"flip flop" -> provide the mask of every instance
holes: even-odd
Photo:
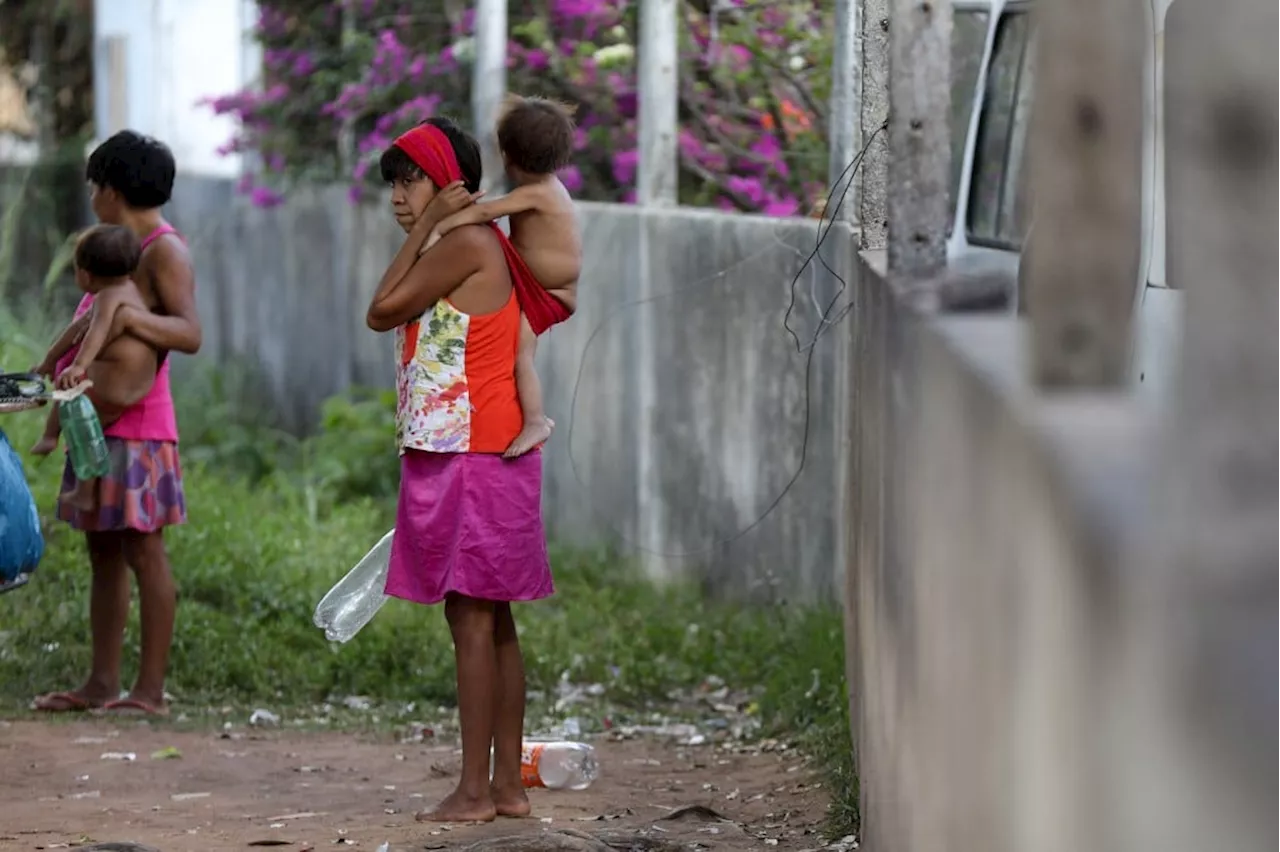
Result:
[[[168,717],[169,711],[167,706],[158,707],[138,699],[126,697],[121,699],[107,702],[97,709],[97,715]]]
[[[45,694],[34,699],[31,706],[33,711],[48,713],[81,713],[100,708],[102,705],[93,702],[75,693],[63,691]]]

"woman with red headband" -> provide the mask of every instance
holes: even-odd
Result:
[[[524,670],[511,603],[545,598],[554,593],[541,514],[541,456],[538,451],[508,461],[502,455],[523,426],[514,372],[521,322],[518,289],[535,285],[504,235],[492,224],[466,225],[453,230],[424,255],[423,246],[437,223],[477,199],[482,160],[477,142],[447,119],[432,119],[401,136],[381,157],[381,175],[392,187],[392,210],[408,237],[379,284],[366,315],[369,327],[379,332],[395,330],[397,359],[397,440],[403,464],[396,524],[386,594],[428,606],[443,601],[455,648],[463,759],[462,774],[456,790],[433,810],[418,814],[420,821],[488,821],[499,815],[524,816],[531,810],[519,774],[525,700]]]

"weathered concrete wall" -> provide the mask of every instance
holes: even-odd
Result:
[[[549,412],[559,426],[546,452],[545,507],[552,534],[561,541],[612,545],[639,556],[654,576],[694,575],[718,593],[811,600],[830,599],[839,587],[843,537],[840,532],[847,334],[829,333],[809,347],[822,310],[852,275],[851,232],[840,226],[830,232],[821,252],[828,268],[815,259],[797,283],[792,325],[802,342],[801,351],[784,327],[794,279],[815,245],[817,223],[677,209],[647,211],[625,206],[582,204],[585,262],[579,314],[543,338],[538,361]],[[393,376],[390,338],[367,331],[362,318],[371,291],[403,236],[381,208],[350,206],[341,190],[302,192],[274,211],[253,209],[225,182],[186,178],[175,194],[170,218],[189,235],[198,275],[198,300],[206,331],[203,358],[256,362],[288,424],[305,429],[323,399],[352,385],[387,386]]]
[[[1007,315],[920,317],[905,309],[878,272],[884,257],[872,256],[860,277],[860,310],[848,332],[857,343],[851,379],[854,436],[850,460],[846,641],[852,718],[863,801],[863,848],[871,850],[958,850],[1064,852],[1081,846],[1118,851],[1150,847],[1140,839],[1170,834],[1160,826],[1206,824],[1198,814],[1214,813],[1220,849],[1273,848],[1275,775],[1255,770],[1275,755],[1276,613],[1274,574],[1255,600],[1234,600],[1235,625],[1225,634],[1218,613],[1179,609],[1180,651],[1144,667],[1133,649],[1154,639],[1146,613],[1164,604],[1134,582],[1159,527],[1155,453],[1161,428],[1171,416],[1170,403],[1121,394],[1043,395],[1030,386],[1025,323]],[[1215,700],[1203,694],[1202,654],[1222,654],[1230,647],[1233,682],[1251,686],[1221,693],[1237,726],[1211,731],[1184,708]]]

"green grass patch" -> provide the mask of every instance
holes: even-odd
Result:
[[[310,621],[317,600],[392,526],[394,478],[383,463],[362,463],[367,455],[391,444],[383,403],[377,396],[331,402],[317,435],[300,442],[241,419],[207,382],[192,381],[200,396],[181,400],[190,524],[166,535],[181,596],[169,687],[180,710],[203,719],[217,718],[221,707],[265,707],[300,719],[348,696],[369,696],[382,707],[401,707],[386,718],[403,721],[454,707],[454,662],[442,612],[392,600],[351,643],[333,646]],[[616,552],[552,549],[557,596],[517,608],[532,695],[530,718],[581,716],[583,730],[599,730],[606,715],[613,724],[639,723],[674,714],[716,715],[688,698],[719,682],[749,699],[761,733],[791,741],[821,762],[834,798],[831,833],[851,834],[856,825],[856,783],[851,771],[840,615],[834,611],[708,603],[692,584],[652,585]],[[57,455],[41,462],[26,458],[28,479],[47,523],[46,557],[28,586],[0,597],[0,713],[20,714],[35,693],[78,685],[89,664],[88,610],[89,572],[81,538],[50,518],[62,459]],[[0,415],[0,424],[20,453],[36,439],[43,414]],[[0,368],[23,369],[33,354],[18,340],[45,340],[45,335],[0,334]],[[564,682],[599,685],[601,694],[593,704],[555,711],[553,704]],[[126,640],[126,680],[137,655],[136,610]],[[333,726],[359,725],[361,716],[330,714]]]

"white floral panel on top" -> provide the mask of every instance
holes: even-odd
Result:
[[[421,319],[398,328],[396,333],[397,367],[397,444],[400,451],[413,450],[442,453],[469,452],[472,408],[465,370],[465,350],[470,318],[456,310],[445,300],[441,300]]]

